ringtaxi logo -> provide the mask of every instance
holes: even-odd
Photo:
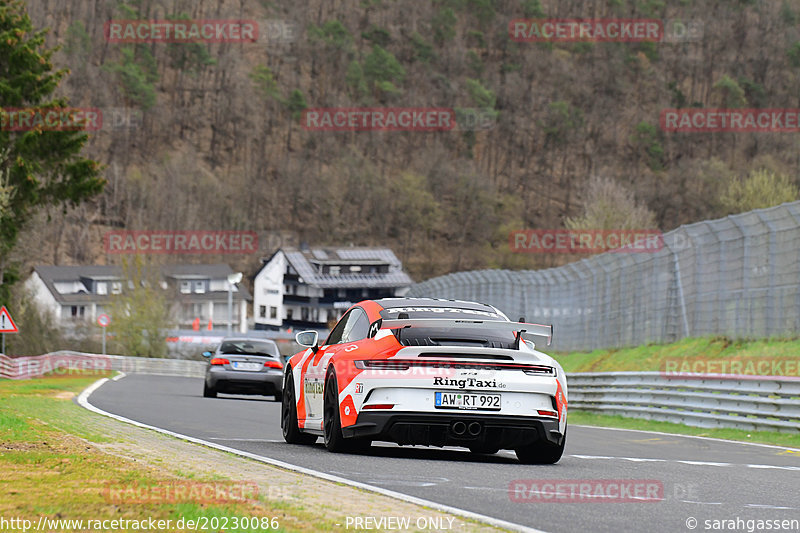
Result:
[[[257,42],[259,34],[259,24],[253,20],[221,20],[201,19],[199,20],[112,20],[105,23],[104,28],[104,35],[107,42],[118,44],[173,43],[187,44],[192,43],[236,43]]]
[[[666,132],[768,132],[795,133],[800,131],[800,109],[794,108],[749,109],[701,108],[689,109],[663,109],[660,114],[660,125],[662,130]]]
[[[663,484],[660,480],[643,479],[530,479],[528,480],[511,480],[508,489],[510,501],[517,503],[649,503],[664,501],[664,489]]]
[[[664,245],[663,234],[658,230],[587,230],[551,229],[542,229],[538,230],[520,230],[510,233],[509,243],[512,252],[529,253],[563,253],[567,254],[584,253],[624,252],[639,253],[652,253],[660,251]]]
[[[191,481],[162,481],[151,484],[107,484],[103,491],[104,498],[108,503],[117,504],[134,504],[195,503],[206,504],[237,503],[258,501],[259,487],[255,482],[247,481],[199,482]]]
[[[316,131],[446,131],[454,129],[457,123],[455,110],[447,108],[311,108],[303,111],[301,115],[301,124],[304,129]]]
[[[97,108],[57,107],[48,108],[0,108],[0,130],[7,131],[96,131],[103,128],[103,112]]]
[[[258,237],[256,233],[251,231],[109,231],[104,236],[105,249],[107,254],[251,254],[258,252]]]

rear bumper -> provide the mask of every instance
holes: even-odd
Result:
[[[271,395],[282,393],[283,374],[280,369],[273,372],[244,372],[220,368],[207,371],[205,379],[208,386],[218,392],[227,393]]]
[[[424,413],[379,411],[361,411],[354,425],[342,428],[342,432],[345,437],[363,437],[368,439],[389,441],[401,444],[415,444],[433,446],[454,446],[511,449],[545,441],[560,445],[563,436],[559,431],[558,419],[543,417],[494,416],[473,412]],[[466,430],[461,434],[462,426],[456,424],[460,422],[465,425]]]

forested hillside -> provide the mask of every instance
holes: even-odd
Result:
[[[644,218],[660,230],[732,212],[737,204],[725,200],[740,181],[760,169],[790,185],[797,185],[800,149],[798,133],[665,133],[658,124],[661,109],[687,107],[800,108],[800,1],[710,0],[706,1],[368,0],[183,1],[31,0],[26,4],[35,27],[51,27],[47,45],[61,45],[54,62],[72,72],[59,89],[75,107],[129,108],[134,119],[124,127],[105,127],[91,136],[86,155],[103,163],[107,184],[101,196],[72,210],[43,213],[25,230],[14,255],[24,268],[37,262],[65,264],[118,261],[103,252],[103,233],[112,229],[239,229],[259,232],[264,255],[279,235],[294,243],[392,246],[417,280],[451,271],[487,267],[540,267],[569,259],[510,253],[508,233],[522,228],[563,228],[568,218],[581,217],[591,202],[589,179],[604,178],[615,196],[649,212]],[[302,110],[321,107],[433,107],[482,109],[496,120],[490,129],[429,132],[311,132],[300,125]],[[509,21],[528,17],[569,18],[644,18],[691,21],[701,32],[675,43],[525,43],[509,39]],[[252,19],[262,23],[257,43],[184,44],[114,44],[104,38],[104,24],[111,19]],[[222,260],[252,272],[259,256],[189,257],[195,261]],[[295,30],[279,35],[277,21]]]

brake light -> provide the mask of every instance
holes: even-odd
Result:
[[[392,409],[394,406],[394,404],[370,404],[372,405],[367,405],[362,407],[362,410],[377,409]]]
[[[227,359],[221,358],[212,358],[210,362],[211,365],[225,365],[230,363],[231,362]]]
[[[278,361],[274,361],[270,360],[265,362],[264,365],[267,368],[271,368],[282,369],[283,367],[282,363]]]
[[[547,416],[558,417],[558,413],[554,411],[544,410],[537,410],[538,414],[543,416]]]

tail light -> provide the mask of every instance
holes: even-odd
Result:
[[[230,363],[231,362],[227,359],[223,358],[212,358],[210,362],[211,365],[225,365]]]
[[[282,363],[278,361],[274,361],[270,360],[264,363],[264,367],[267,368],[271,368],[282,369],[283,367]]]
[[[372,405],[367,405],[362,407],[362,410],[377,409],[392,409],[394,406],[394,404],[370,404]]]
[[[539,410],[537,411],[539,415],[544,416],[558,417],[558,413],[554,411],[544,410]]]

